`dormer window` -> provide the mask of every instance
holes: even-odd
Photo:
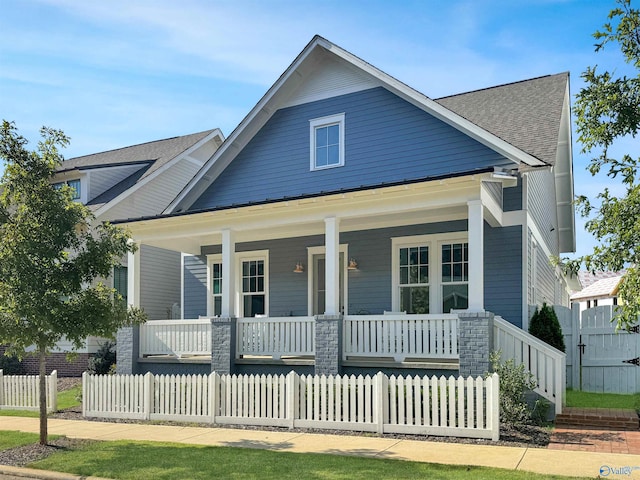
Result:
[[[72,188],[74,192],[73,191],[72,198],[74,200],[80,200],[81,196],[81,182],[79,178],[74,180],[70,180],[62,182],[58,182],[53,184],[54,188],[59,189],[66,185]]]
[[[345,113],[310,120],[310,142],[311,170],[318,170],[336,167],[344,165],[344,127]]]

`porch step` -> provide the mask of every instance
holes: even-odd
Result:
[[[621,430],[640,430],[640,421],[637,412],[631,409],[595,408],[577,408],[565,407],[562,414],[557,415],[555,421],[556,427],[586,427]]]

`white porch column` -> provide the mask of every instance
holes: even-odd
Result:
[[[140,270],[141,244],[137,244],[137,250],[133,253],[128,251],[127,258],[127,303],[133,307],[140,307]]]
[[[325,266],[326,270],[325,287],[325,315],[340,315],[339,295],[339,219],[335,217],[325,218]]]
[[[226,317],[230,318],[235,316],[235,299],[236,295],[235,288],[235,237],[234,232],[225,228],[222,232],[222,294],[221,317]]]
[[[468,224],[469,274],[468,278],[469,286],[469,293],[468,308],[470,312],[484,311],[484,228],[483,205],[481,200],[473,200],[468,202]]]

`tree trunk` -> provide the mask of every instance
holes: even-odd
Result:
[[[45,446],[48,442],[47,407],[46,382],[46,348],[40,344],[39,349],[39,407],[40,429],[40,436],[39,443]]]

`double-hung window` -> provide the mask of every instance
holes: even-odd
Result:
[[[402,246],[399,250],[399,286],[400,310],[409,313],[429,313],[430,300],[429,267],[429,245]]]
[[[207,316],[221,316],[222,310],[222,296],[223,292],[222,287],[222,282],[223,278],[222,271],[222,256],[219,254],[207,255],[207,261],[208,265],[207,272],[208,294],[207,309]]]
[[[72,196],[72,200],[79,200],[81,197],[81,182],[79,178],[74,180],[70,180],[61,182],[54,183],[53,185],[55,189],[61,189],[64,185],[68,186],[73,189]]]
[[[245,317],[253,317],[259,315],[265,315],[267,311],[267,266],[265,257],[241,258],[241,286],[240,290],[242,301],[242,315]]]
[[[392,309],[413,314],[436,313],[448,313],[453,309],[468,309],[468,241],[455,234],[438,234],[396,238],[392,239],[393,257],[393,276]]]
[[[310,121],[310,142],[311,170],[318,170],[336,167],[344,165],[344,133],[345,113],[314,119]]]
[[[447,313],[454,309],[468,309],[468,243],[464,242],[454,243],[441,243],[441,260],[442,304],[442,311]]]

